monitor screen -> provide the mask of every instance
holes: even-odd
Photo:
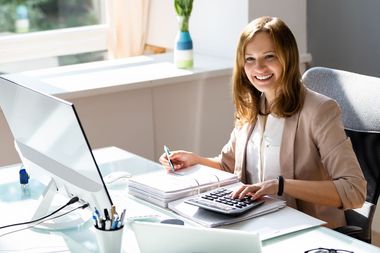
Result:
[[[42,168],[50,173],[59,191],[70,197],[76,196],[85,203],[89,203],[90,207],[102,210],[111,207],[112,201],[105,185],[97,164],[73,104],[64,100],[42,93],[18,83],[9,80],[0,76],[0,105],[14,138],[15,144],[21,159],[25,167]]]

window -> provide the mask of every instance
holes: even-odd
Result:
[[[107,26],[105,20],[105,0],[0,0],[0,72],[10,72],[28,70],[28,65],[39,66],[34,63],[49,62],[46,65],[56,66],[103,59],[105,50],[107,46],[106,42]],[[17,64],[17,68],[12,68],[12,64]],[[22,66],[18,61],[23,61]]]
[[[43,31],[55,29],[90,25],[94,25],[104,22],[101,19],[100,0],[20,0],[16,1],[8,0],[2,0],[1,2],[0,15],[0,32],[13,32],[18,33],[38,31]]]

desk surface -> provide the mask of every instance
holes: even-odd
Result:
[[[0,230],[0,252],[84,252],[98,252],[96,239],[92,222],[88,222],[80,228],[61,231],[45,231],[28,229],[2,236],[4,233],[18,229]],[[31,173],[30,188],[30,194],[25,194],[20,187],[18,177],[18,165],[0,168],[0,207],[1,213],[0,226],[27,220],[31,218],[40,201],[41,195],[49,178],[38,172]],[[263,252],[285,252],[303,252],[309,249],[321,247],[350,250],[356,252],[380,252],[380,248],[374,246],[346,236],[324,227],[316,227],[280,236],[263,241]],[[158,165],[150,161],[127,152],[110,148],[94,152],[98,161],[102,160],[101,170],[104,175],[119,170],[126,170],[133,174],[137,174],[156,169]],[[119,203],[119,208],[127,208],[127,217],[131,217],[147,215],[157,215],[161,218],[169,218],[178,217],[174,213],[129,196],[126,191],[126,182],[122,179],[108,187],[114,202]],[[139,252],[133,231],[126,225],[123,236],[123,253]],[[249,221],[241,222],[242,229]]]

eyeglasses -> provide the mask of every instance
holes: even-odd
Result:
[[[333,249],[321,248],[317,248],[315,249],[311,249],[304,252],[305,253],[355,253],[352,251],[345,250],[339,249]]]

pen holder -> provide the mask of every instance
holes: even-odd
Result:
[[[120,253],[121,251],[123,231],[124,226],[121,227],[113,230],[103,230],[96,227],[95,226],[95,231],[98,244],[99,252],[102,253]]]

